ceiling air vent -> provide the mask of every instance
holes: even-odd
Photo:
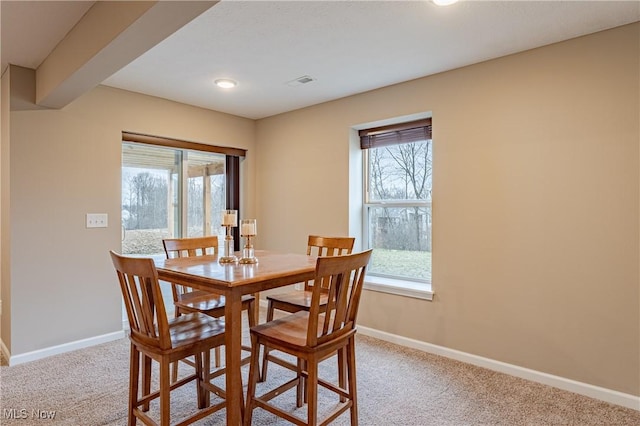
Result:
[[[305,75],[292,80],[287,82],[286,84],[293,87],[309,83],[315,80],[315,79],[307,75]]]

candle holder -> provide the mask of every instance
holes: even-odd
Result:
[[[237,226],[237,210],[222,210],[222,224],[226,229],[226,233],[224,243],[224,251],[223,256],[219,258],[219,263],[234,263],[238,261],[238,259],[234,254],[234,241],[232,233],[232,228]]]
[[[242,256],[239,260],[239,263],[244,264],[254,264],[258,262],[258,260],[255,256],[254,248],[252,243],[252,239],[257,235],[256,219],[242,219],[240,226],[240,236],[246,238],[245,244],[242,250]]]

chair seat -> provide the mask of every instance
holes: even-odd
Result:
[[[301,309],[308,310],[310,309],[313,291],[293,291],[291,292],[266,296],[268,301],[272,301],[278,304],[284,304],[297,307]],[[327,304],[328,295],[324,294],[321,294],[320,299],[320,305],[322,306]]]
[[[299,312],[265,323],[255,326],[250,329],[250,333],[257,335],[262,343],[279,347],[292,348],[299,350],[313,349],[317,350],[319,348],[310,348],[307,344],[307,330],[309,322],[309,312],[305,311],[299,311]],[[319,314],[318,329],[318,334],[321,336],[325,314]]]
[[[183,312],[200,312],[211,315],[212,311],[220,310],[220,315],[212,315],[218,317],[224,314],[223,310],[225,305],[225,296],[205,291],[195,290],[194,291],[180,295],[180,300],[175,302],[175,306],[179,308]],[[250,295],[246,295],[242,297],[243,306],[254,300],[254,297]],[[242,309],[246,309],[245,305]]]
[[[299,311],[299,312],[276,319],[267,323],[260,324],[250,329],[250,333],[258,335],[262,338],[275,341],[282,342],[287,345],[302,347],[306,346],[307,334],[307,329],[309,312],[305,311]]]
[[[168,319],[169,331],[172,347],[175,350],[185,346],[194,345],[213,338],[218,338],[224,334],[225,330],[225,326],[224,321],[199,313],[189,313],[176,318]]]

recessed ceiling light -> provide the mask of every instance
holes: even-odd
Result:
[[[229,79],[217,79],[216,81],[215,79],[215,84],[219,87],[224,88],[226,89],[235,87],[238,83],[236,81]]]
[[[432,0],[434,4],[438,5],[439,6],[445,6],[453,4],[457,2],[459,0]]]

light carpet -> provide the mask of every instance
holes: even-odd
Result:
[[[359,419],[361,425],[436,425],[440,426],[487,425],[640,425],[640,412],[445,358],[359,335],[357,339],[357,364]],[[129,346],[127,338],[116,341],[11,367],[0,367],[0,425],[126,425]],[[172,394],[172,415],[176,418],[195,409],[195,385],[190,384]],[[254,425],[283,425],[287,423],[258,408],[254,413]],[[292,373],[270,363],[269,382],[284,381]],[[195,424],[202,425],[225,425],[225,412],[221,411]],[[284,407],[294,407],[295,391],[290,391],[276,398]],[[335,362],[328,360],[321,365],[321,375],[335,377]],[[321,406],[330,407],[337,399],[322,392],[320,399]],[[349,424],[349,414],[345,413],[335,421],[336,426]],[[181,374],[188,373],[189,366],[181,366]],[[304,407],[297,412],[304,416]],[[38,418],[50,416],[54,413],[53,419]],[[245,384],[247,371],[246,366],[244,370]]]

